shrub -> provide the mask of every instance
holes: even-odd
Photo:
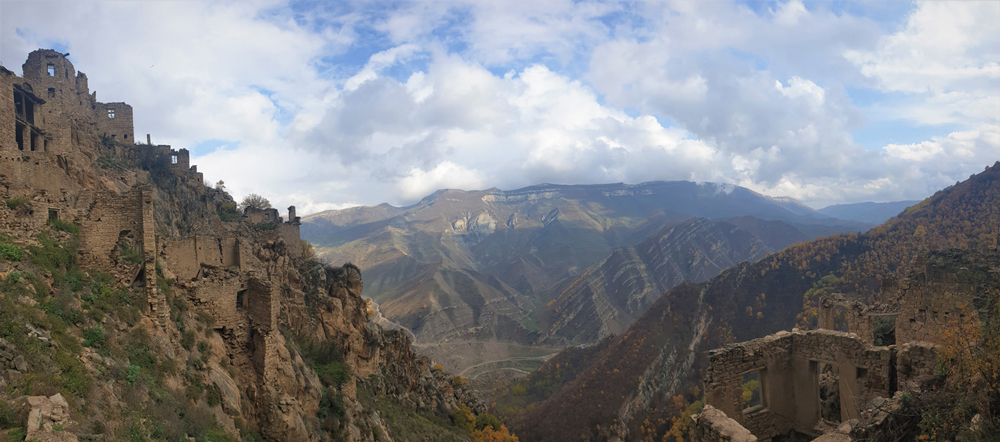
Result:
[[[0,258],[9,261],[21,261],[23,258],[23,252],[21,248],[13,244],[0,242]]]
[[[488,426],[492,427],[494,431],[500,431],[502,424],[500,420],[495,416],[491,414],[485,413],[481,414],[475,418],[475,430],[482,430]]]
[[[83,331],[84,342],[81,344],[85,347],[89,347],[101,350],[106,349],[107,345],[104,332],[102,326],[96,326],[91,328],[85,329]]]
[[[185,330],[182,336],[181,343],[182,347],[186,350],[191,350],[195,343],[196,336],[193,330],[187,329],[189,330]]]
[[[268,231],[276,229],[276,225],[272,223],[260,223],[252,225],[253,228],[260,230]]]
[[[58,231],[61,231],[69,233],[75,236],[78,236],[80,227],[79,225],[57,219],[51,219],[46,222],[50,227]]]
[[[28,196],[22,196],[18,197],[11,198],[6,200],[7,207],[11,210],[17,210],[22,207],[24,207],[28,204],[30,200]]]
[[[76,248],[75,241],[67,244],[63,244],[56,239],[48,232],[44,232],[35,237],[41,246],[31,246],[29,249],[31,253],[30,258],[31,262],[48,271],[54,275],[56,275],[60,269],[67,269],[71,267],[75,264],[76,256]],[[62,281],[55,281],[59,283]]]
[[[339,387],[344,383],[350,379],[351,374],[349,366],[345,363],[336,361],[327,364],[323,364],[315,366],[315,370],[321,381],[326,385]]]
[[[221,392],[218,386],[211,384],[206,389],[206,399],[209,406],[212,407],[218,406],[221,402]]]
[[[235,202],[228,202],[220,205],[217,211],[217,213],[223,222],[230,222],[235,220],[239,218],[239,212],[238,214],[237,206]]]
[[[475,428],[475,424],[476,420],[469,409],[465,404],[460,404],[459,408],[454,411],[451,416],[452,422],[455,426],[471,433]]]

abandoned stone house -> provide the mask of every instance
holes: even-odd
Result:
[[[121,282],[145,289],[151,318],[162,326],[169,320],[165,296],[156,286],[157,267],[178,281],[177,290],[189,297],[197,309],[215,316],[217,327],[229,336],[255,345],[254,363],[265,378],[275,350],[273,345],[279,297],[274,292],[282,282],[278,269],[302,255],[298,219],[292,206],[286,223],[275,209],[248,210],[245,217],[208,236],[164,237],[157,232],[154,220],[155,189],[149,184],[130,184],[95,172],[98,158],[110,153],[126,158],[153,154],[180,184],[204,192],[204,178],[190,162],[189,150],[151,144],[148,134],[145,144],[137,143],[134,134],[132,107],[125,103],[101,103],[89,89],[87,75],[76,71],[65,53],[42,49],[31,52],[22,67],[23,78],[0,66],[0,200],[23,202],[18,210],[0,204],[0,230],[27,239],[41,232],[53,218],[80,224],[79,261],[83,268],[108,272]]]
[[[844,422],[856,423],[870,406],[903,391],[919,391],[921,384],[937,371],[936,333],[961,321],[976,320],[974,310],[968,308],[975,292],[970,283],[962,282],[953,274],[937,274],[922,258],[914,261],[908,277],[895,286],[885,288],[887,303],[869,306],[838,293],[819,299],[818,329],[785,331],[762,338],[731,345],[712,351],[705,379],[705,412],[695,418],[695,441],[764,441],[798,440],[848,441]]]

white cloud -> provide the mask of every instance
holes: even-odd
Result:
[[[403,198],[412,199],[419,199],[439,189],[481,189],[484,184],[483,176],[480,172],[463,167],[449,161],[444,161],[427,171],[413,167],[409,173],[398,181],[398,186]]]
[[[837,5],[792,0],[751,7],[738,2],[641,2],[513,1],[294,3],[269,0],[249,2],[74,2],[53,10],[41,2],[0,2],[0,59],[14,71],[29,50],[64,44],[102,101],[127,101],[136,108],[136,133],[152,133],[155,142],[190,148],[208,140],[222,140],[227,146],[192,158],[210,180],[224,179],[234,194],[261,193],[279,207],[294,203],[302,213],[357,204],[409,203],[439,188],[513,188],[544,182],[593,183],[683,179],[735,183],[772,195],[790,195],[818,206],[836,202],[920,198],[995,161],[1000,150],[1000,27],[1000,2],[932,2],[915,4],[909,14],[887,22],[864,16],[868,4],[851,5],[854,13],[829,10]],[[853,141],[852,130],[868,125],[902,121],[949,126],[933,136],[867,150]],[[873,103],[855,104],[857,93],[875,97]]]
[[[864,75],[875,80],[882,91],[899,92],[918,95],[921,99],[904,101],[894,113],[897,117],[910,119],[922,124],[968,123],[996,122],[1000,117],[1000,63],[1000,1],[970,1],[966,2],[920,2],[909,16],[903,29],[880,39],[877,48],[868,51],[848,50],[844,52],[844,58],[856,64]]]

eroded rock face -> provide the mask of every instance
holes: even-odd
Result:
[[[408,334],[399,330],[384,330],[368,317],[365,302],[361,295],[363,285],[360,272],[353,264],[338,268],[315,268],[310,276],[326,290],[317,300],[315,325],[298,325],[303,330],[316,329],[316,338],[342,343],[346,362],[354,374],[373,395],[392,397],[419,410],[435,410],[448,413],[466,403],[475,412],[485,412],[485,406],[476,398],[468,384],[456,381],[454,377],[441,370],[433,368],[427,358],[414,354]],[[342,389],[349,400],[356,401],[357,384],[352,380]],[[351,422],[364,418],[359,407]],[[303,321],[308,315],[300,313],[289,316]]]

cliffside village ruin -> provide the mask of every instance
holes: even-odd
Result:
[[[801,441],[844,442],[851,440],[851,430],[861,426],[868,437],[885,436],[879,434],[905,391],[925,391],[938,372],[939,332],[977,321],[973,303],[974,289],[970,283],[961,281],[954,273],[943,272],[920,258],[911,263],[908,277],[890,287],[883,288],[887,302],[869,306],[840,294],[819,297],[818,330],[784,331],[762,338],[731,345],[712,351],[705,379],[705,410],[695,418],[695,440],[707,442]]]
[[[147,184],[125,185],[87,172],[99,156],[133,157],[144,153],[159,159],[178,182],[203,194],[206,190],[203,176],[189,162],[189,151],[165,145],[137,144],[134,134],[132,106],[123,102],[101,103],[89,89],[87,75],[76,71],[66,55],[49,49],[32,51],[22,67],[23,78],[0,66],[0,199],[24,198],[29,202],[21,212],[0,211],[0,226],[22,238],[32,238],[52,220],[80,223],[79,256],[82,268],[109,272],[122,283],[143,287],[147,295],[150,317],[162,327],[169,320],[165,294],[156,286],[157,265],[166,267],[196,308],[215,317],[215,327],[234,341],[255,347],[253,363],[264,384],[272,379],[278,298],[275,294],[279,282],[269,269],[301,256],[299,221],[292,206],[286,221],[279,216],[276,209],[246,209],[242,221],[217,230],[215,235],[166,238],[155,233],[153,188]],[[93,141],[99,136],[105,141],[95,147],[106,152],[94,152]],[[122,259],[130,251],[137,253],[130,259]]]

